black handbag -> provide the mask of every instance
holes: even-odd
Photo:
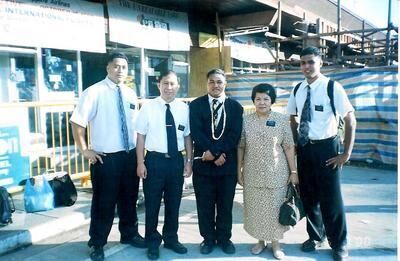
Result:
[[[49,183],[54,193],[54,203],[55,207],[66,206],[71,206],[76,202],[77,198],[77,191],[74,184],[71,179],[69,174],[66,174],[62,176],[57,176],[50,180]]]
[[[298,192],[294,185],[290,183],[287,190],[286,197],[286,201],[281,205],[279,213],[279,222],[281,225],[290,226],[295,226],[305,215],[304,209]]]

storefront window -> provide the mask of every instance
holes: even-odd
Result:
[[[149,56],[148,59],[148,68],[147,73],[148,73],[147,77],[148,81],[148,90],[147,97],[150,97],[149,98],[158,96],[160,94],[157,83],[158,83],[161,72],[166,71],[169,69],[168,62],[168,57],[163,57]]]
[[[44,79],[48,92],[58,93],[61,95],[67,92],[73,93],[76,98],[79,92],[78,87],[77,63],[76,59],[76,52],[67,51],[51,49],[43,49],[42,53],[43,57],[42,62],[43,60]]]
[[[35,59],[33,54],[16,53],[8,52],[0,52],[0,102],[12,102],[33,101],[37,100],[37,90],[35,74]]]
[[[180,88],[177,94],[177,97],[182,98],[186,98],[188,94],[188,84],[189,78],[188,80],[189,69],[187,59],[187,54],[185,53],[175,53],[171,55],[172,61],[172,70],[176,72],[179,80],[180,86]]]
[[[130,87],[136,91],[137,96],[140,96],[140,89],[141,79],[140,75],[141,71],[140,60],[140,56],[134,56],[127,54],[129,60],[128,67],[128,74],[127,78],[125,82],[128,87]]]
[[[180,85],[180,88],[177,94],[177,97],[187,97],[188,89],[188,65],[186,55],[187,54],[173,53],[167,56],[148,56],[148,68],[147,72],[148,86],[148,91],[147,98],[155,97],[159,95],[159,92],[157,84],[159,80],[160,73],[169,70],[173,70],[177,74]]]
[[[21,52],[14,52],[0,51],[0,103],[21,102],[28,102],[37,101],[38,91],[36,83],[35,68],[35,55],[32,50],[26,50],[26,53],[21,48]],[[34,117],[34,108],[21,106],[19,107],[13,107],[9,108],[5,107],[0,108],[0,127],[9,126],[16,127],[20,132],[20,137],[24,139],[24,145],[28,134],[28,133],[34,131],[35,122]]]

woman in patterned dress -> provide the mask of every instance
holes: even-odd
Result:
[[[256,109],[254,113],[245,116],[243,122],[243,128],[242,135],[238,151],[238,183],[243,186],[244,194],[244,228],[250,235],[259,241],[251,249],[252,254],[260,254],[267,246],[266,241],[271,241],[273,255],[277,259],[282,259],[285,255],[280,247],[279,240],[283,238],[283,235],[290,227],[280,225],[278,221],[279,211],[280,206],[284,202],[288,183],[298,184],[298,179],[295,162],[294,145],[288,117],[285,115],[277,112],[271,111],[271,105],[275,102],[276,96],[275,88],[268,84],[259,84],[253,88],[251,97]]]

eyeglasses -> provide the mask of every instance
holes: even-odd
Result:
[[[309,65],[313,65],[317,62],[313,60],[308,60],[306,61],[300,61],[300,64],[303,65],[308,64]]]

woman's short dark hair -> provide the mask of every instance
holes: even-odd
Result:
[[[222,75],[225,79],[225,73],[222,69],[214,68],[216,69],[211,69],[207,74],[207,80],[210,76],[211,75],[215,74],[219,74]]]
[[[110,54],[109,53],[107,60],[107,62],[108,64],[113,62],[113,60],[119,58],[124,59],[128,62],[127,63],[129,62],[128,58],[124,53],[120,52],[114,52]]]
[[[253,87],[252,91],[251,98],[254,104],[256,93],[264,93],[268,95],[271,99],[271,104],[274,104],[276,99],[276,93],[275,89],[272,85],[265,83],[261,83],[263,84],[259,84]]]

